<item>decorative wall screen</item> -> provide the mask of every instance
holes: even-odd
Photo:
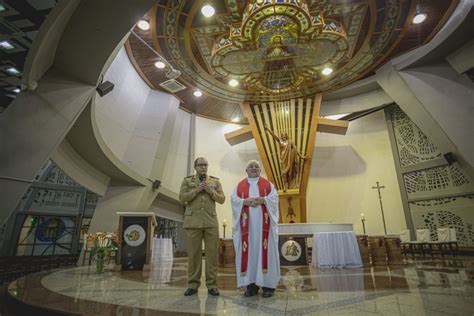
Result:
[[[423,167],[423,163],[439,159],[443,156],[439,149],[397,105],[393,105],[385,111],[389,117],[393,134],[391,138],[397,150],[393,154],[398,156],[399,165],[397,169],[403,180],[403,185],[408,202],[409,209],[415,229],[429,228],[433,240],[437,240],[437,228],[450,227],[456,229],[459,246],[474,246],[474,197],[472,193],[472,182],[467,175],[457,163],[440,165],[429,168]],[[410,171],[403,173],[404,167],[410,167]]]

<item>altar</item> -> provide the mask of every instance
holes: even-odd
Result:
[[[337,261],[338,256],[331,256],[330,261],[318,260],[320,256],[327,252],[326,250],[332,247],[331,243],[336,240],[332,236],[326,238],[325,234],[340,233],[338,241],[344,238],[344,245],[350,248],[350,253],[354,253],[354,249],[353,240],[355,240],[355,236],[353,232],[353,225],[348,223],[295,223],[291,224],[278,224],[280,259],[281,266],[289,266],[315,264],[324,263],[325,266],[339,266],[342,264]],[[355,266],[360,260],[360,254],[359,259],[355,258],[347,259],[351,262],[355,262]],[[318,241],[314,238],[317,234],[321,234]],[[358,249],[357,242],[354,246]],[[320,248],[326,249],[319,252]],[[333,263],[331,260],[335,260]]]

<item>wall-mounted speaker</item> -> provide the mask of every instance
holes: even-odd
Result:
[[[114,84],[109,81],[106,81],[98,85],[98,86],[96,89],[96,90],[101,97],[102,97],[112,91],[114,87]]]
[[[449,152],[444,154],[444,158],[445,158],[448,164],[448,165],[452,165],[453,163],[457,162],[456,156],[455,156],[453,152]]]

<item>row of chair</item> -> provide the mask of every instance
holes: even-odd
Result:
[[[16,279],[31,273],[58,268],[77,265],[78,255],[49,255],[47,256],[16,256],[0,257],[0,285],[6,283],[10,282]]]
[[[400,234],[402,252],[405,256],[410,253],[413,257],[416,254],[420,254],[424,256],[429,253],[432,257],[436,251],[442,256],[448,253],[454,257],[459,251],[455,228],[438,228],[437,231],[438,239],[434,241],[431,238],[430,229],[416,229],[416,240],[411,240],[411,235],[409,230],[402,231]]]

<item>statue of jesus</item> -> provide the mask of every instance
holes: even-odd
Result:
[[[265,128],[275,140],[279,143],[280,149],[280,162],[281,170],[284,186],[284,191],[291,188],[291,183],[296,176],[298,172],[299,158],[303,160],[307,159],[307,157],[301,154],[297,149],[295,145],[289,138],[286,132],[281,133],[281,138],[274,134],[266,125]]]

